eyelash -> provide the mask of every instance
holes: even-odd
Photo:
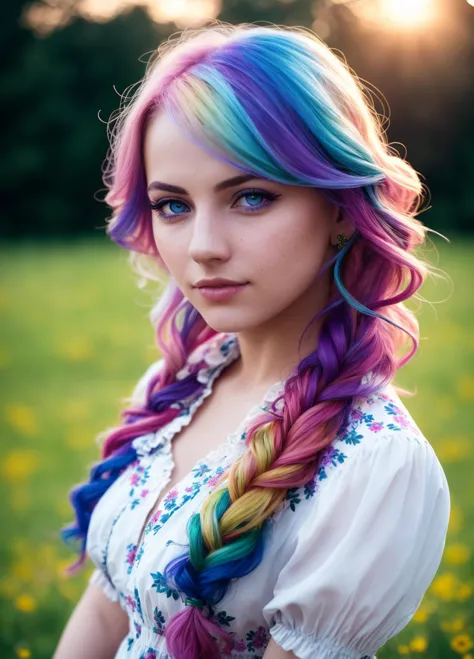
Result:
[[[254,188],[241,191],[236,198],[234,204],[242,198],[249,195],[256,194],[261,196],[267,200],[254,208],[246,207],[245,212],[251,213],[262,210],[267,207],[281,195]],[[149,207],[161,218],[167,220],[174,217],[180,217],[183,213],[173,213],[169,214],[163,213],[161,209],[167,204],[175,201],[188,206],[187,203],[179,199],[172,197],[167,197],[154,202],[149,201]]]

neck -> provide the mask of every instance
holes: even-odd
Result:
[[[315,350],[317,346],[321,320],[315,322],[305,331],[312,319],[327,303],[329,296],[329,288],[320,281],[317,289],[306,294],[283,312],[263,325],[237,332],[241,358],[233,365],[236,379],[241,381],[242,386],[260,388],[288,378],[303,358]]]

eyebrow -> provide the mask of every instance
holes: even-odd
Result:
[[[245,183],[251,180],[265,180],[252,174],[244,174],[246,175],[241,175],[222,181],[214,186],[214,191],[219,192],[225,189]],[[153,181],[147,188],[147,192],[157,189],[179,194],[190,196],[188,192],[184,188],[159,181]]]

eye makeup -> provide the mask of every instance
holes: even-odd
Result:
[[[266,208],[274,202],[281,195],[257,188],[251,188],[237,192],[233,201],[232,208],[239,208],[249,213],[257,212]],[[180,218],[189,211],[190,207],[188,203],[181,199],[173,197],[166,197],[155,201],[149,201],[149,206],[156,215],[164,220],[169,221],[173,218]],[[236,205],[240,200],[253,196],[253,200],[249,201],[246,205]],[[263,200],[254,204],[255,199],[261,198]],[[165,212],[166,206],[170,212]]]

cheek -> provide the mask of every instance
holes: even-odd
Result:
[[[329,231],[325,221],[320,219],[316,213],[304,208],[299,211],[294,209],[291,214],[293,221],[287,220],[265,236],[265,241],[259,241],[260,250],[254,256],[260,264],[259,270],[265,277],[278,282],[286,287],[299,283],[304,284],[314,279],[327,258],[329,246]],[[255,242],[252,247],[255,252]]]
[[[184,265],[183,260],[183,254],[186,254],[186,250],[179,243],[175,236],[171,241],[171,235],[167,234],[166,228],[156,226],[156,220],[154,220],[152,228],[156,248],[161,259],[170,273],[178,282],[181,278]]]

